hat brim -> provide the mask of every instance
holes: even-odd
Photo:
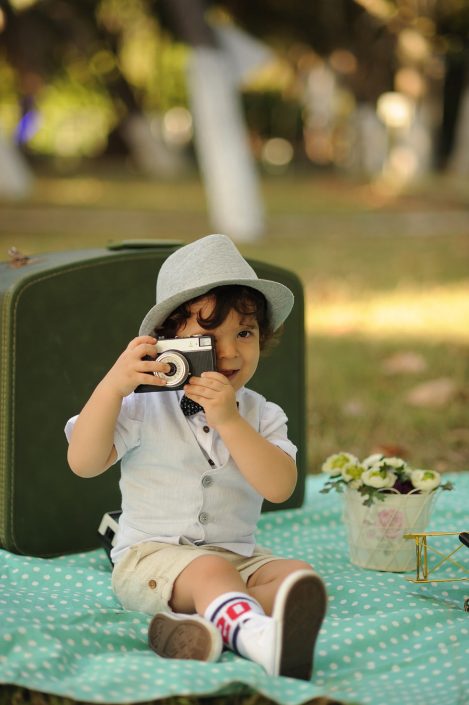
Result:
[[[156,329],[162,325],[167,318],[177,307],[186,302],[207,293],[215,287],[231,285],[247,286],[260,292],[264,295],[267,301],[269,317],[274,331],[278,329],[288,316],[293,308],[294,300],[293,292],[281,283],[269,280],[259,279],[234,279],[236,280],[226,279],[200,286],[190,288],[168,298],[152,307],[143,320],[138,335],[152,335]]]

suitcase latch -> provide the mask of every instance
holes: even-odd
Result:
[[[9,258],[10,256],[9,266],[13,268],[20,268],[29,264],[31,260],[30,256],[26,255],[19,251],[16,247],[13,246],[9,248],[8,252]]]

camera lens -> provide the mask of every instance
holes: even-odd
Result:
[[[186,381],[190,373],[189,365],[185,357],[177,351],[169,350],[162,353],[158,356],[157,361],[170,365],[170,371],[167,373],[159,372],[155,372],[156,376],[167,381],[166,388],[167,389],[178,387]]]

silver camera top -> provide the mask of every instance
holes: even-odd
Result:
[[[213,337],[210,335],[196,335],[194,336],[168,339],[160,338],[156,344],[156,349],[157,353],[161,353],[171,349],[172,350],[176,349],[181,352],[187,352],[196,351],[200,348],[212,347],[213,343]]]

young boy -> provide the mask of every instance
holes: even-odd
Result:
[[[280,283],[259,279],[228,237],[212,234],[176,251],[165,261],[158,274],[156,303],[144,320],[138,334],[96,388],[82,412],[67,423],[68,460],[73,472],[82,477],[96,477],[121,459],[122,510],[117,543],[111,554],[114,565],[112,585],[124,608],[144,611],[153,616],[149,628],[149,644],[159,656],[216,661],[224,646],[262,665],[269,674],[310,679],[314,646],[326,609],[326,595],[323,583],[306,562],[281,558],[255,544],[255,532],[263,499],[281,503],[291,495],[296,483],[295,448],[287,436],[286,417],[281,408],[245,387],[256,370],[261,351],[292,310],[293,293]],[[156,358],[157,337],[186,337],[203,334],[215,337],[216,370],[190,377],[182,390],[165,390],[161,393],[133,393],[140,384],[165,387],[171,368]]]

